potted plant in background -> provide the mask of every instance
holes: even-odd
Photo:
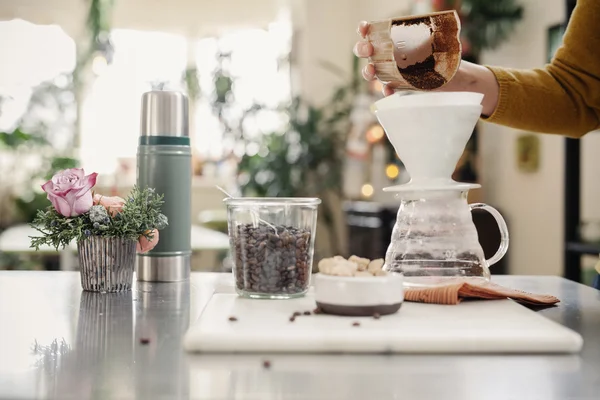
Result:
[[[149,251],[158,243],[159,237],[158,231],[168,224],[167,217],[161,213],[162,195],[158,195],[152,188],[134,188],[127,200],[117,197],[108,197],[93,193],[92,189],[96,182],[97,173],[93,173],[86,176],[82,168],[61,170],[41,187],[52,204],[44,210],[39,210],[31,226],[43,235],[31,238],[31,246],[37,250],[42,245],[50,245],[56,248],[67,246],[71,241],[76,240],[78,250],[81,275],[81,283],[84,290],[99,292],[115,292],[131,290],[136,251],[142,253]]]
[[[260,150],[251,154],[247,152],[240,156],[233,151],[223,158],[232,157],[236,160],[239,187],[242,195],[252,197],[318,197],[322,200],[319,213],[320,236],[324,232],[324,239],[319,241],[315,250],[319,259],[327,255],[345,254],[341,218],[341,203],[344,197],[342,187],[343,163],[345,155],[345,142],[351,126],[350,116],[357,94],[367,89],[367,83],[361,78],[359,59],[353,55],[351,74],[345,74],[344,70],[330,63],[321,63],[336,76],[343,77],[343,83],[335,89],[324,106],[317,106],[300,97],[291,98],[289,103],[284,103],[277,106],[262,104],[256,102],[239,111],[240,106],[234,92],[236,77],[229,74],[228,68],[232,56],[230,52],[218,52],[217,57],[217,67],[213,76],[214,89],[208,100],[223,129],[224,138],[231,139],[233,143],[242,144],[245,149],[253,147]],[[288,121],[280,129],[256,135],[249,131],[246,122],[254,120],[258,114],[266,112],[273,113]],[[289,55],[279,60],[279,68],[286,68],[290,62]],[[187,77],[184,82],[189,92],[196,93],[196,86],[187,83]]]

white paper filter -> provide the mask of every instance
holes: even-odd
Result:
[[[423,93],[408,94],[396,93],[392,95],[375,102],[375,110],[383,110],[404,107],[442,106],[480,105],[483,99],[483,94],[472,92],[427,92]]]

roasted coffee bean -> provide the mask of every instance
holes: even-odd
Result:
[[[237,318],[233,316],[231,316],[230,318],[229,316],[229,321],[235,322],[236,320],[237,322]]]
[[[276,226],[277,235],[272,228],[263,224],[256,226],[248,224],[238,226],[233,232],[232,244],[235,250],[235,265],[234,270],[236,286],[239,291],[269,294],[285,293],[290,294],[301,293],[307,290],[310,276],[309,265],[309,247],[311,234],[309,230],[283,226]]]
[[[354,327],[359,327],[360,325],[360,323],[359,322],[355,322],[351,325]]]
[[[380,319],[380,314],[378,313],[374,313],[373,316],[374,319]]]
[[[304,313],[303,314],[307,316],[311,315],[311,312],[309,311],[304,311]]]

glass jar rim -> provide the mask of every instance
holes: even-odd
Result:
[[[278,206],[285,205],[317,205],[322,202],[320,198],[302,197],[230,197],[223,200],[226,205],[250,205],[248,204],[257,205],[274,205]]]

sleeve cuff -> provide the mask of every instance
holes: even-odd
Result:
[[[504,118],[506,111],[508,107],[508,95],[509,87],[511,79],[510,75],[507,71],[503,69],[498,67],[494,67],[486,66],[494,75],[499,85],[499,95],[498,102],[496,108],[493,113],[489,116],[482,116],[482,120],[493,123],[501,123]]]

